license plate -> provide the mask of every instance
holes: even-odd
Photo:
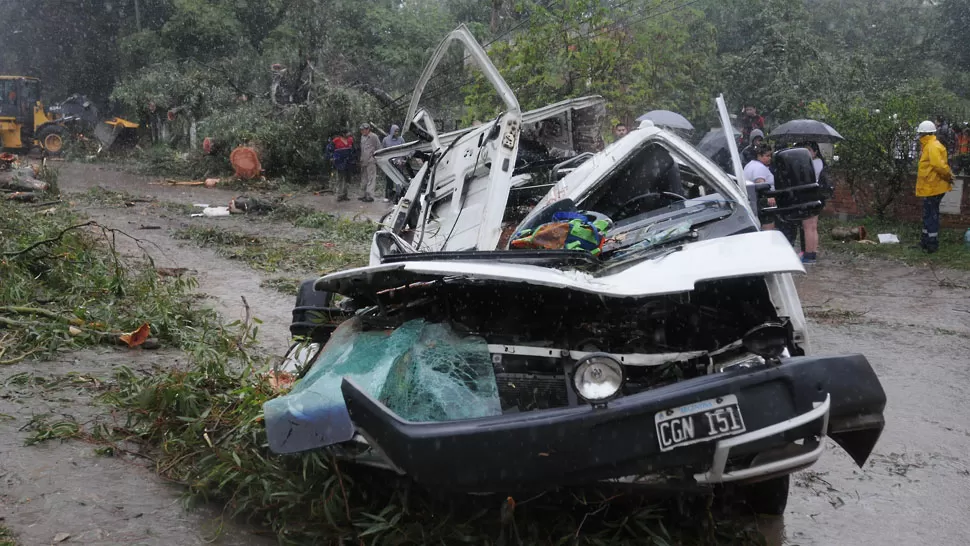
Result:
[[[661,452],[684,446],[742,433],[746,430],[735,394],[724,396],[658,412],[654,417]]]

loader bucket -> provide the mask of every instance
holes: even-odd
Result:
[[[102,145],[101,151],[105,151],[111,148],[118,136],[126,131],[138,128],[138,124],[117,117],[106,121],[97,125],[94,132],[95,136]]]

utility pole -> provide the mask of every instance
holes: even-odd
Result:
[[[140,0],[133,0],[134,4],[135,17],[136,21],[136,27],[138,32],[141,32],[142,28],[141,23]]]

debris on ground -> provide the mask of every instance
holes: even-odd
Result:
[[[240,196],[231,200],[229,206],[229,211],[235,213],[256,212],[263,213],[272,211],[274,207],[268,201],[246,196]]]
[[[193,217],[221,217],[230,215],[229,207],[225,206],[208,206],[199,213],[194,213],[189,216]]]
[[[842,241],[851,240],[865,240],[867,237],[867,232],[864,226],[858,226],[851,227],[841,226],[837,226],[831,229],[831,235],[833,239]]]
[[[32,167],[25,167],[4,171],[0,171],[0,188],[25,192],[46,192],[49,188],[49,184],[37,178],[37,174]]]
[[[877,236],[880,244],[896,244],[900,243],[899,237],[895,234],[878,234]]]
[[[11,193],[5,195],[5,198],[10,201],[27,202],[33,202],[37,201],[39,197],[39,193],[33,192],[18,191]]]
[[[10,169],[17,158],[15,155],[8,152],[3,152],[5,153],[0,153],[0,170],[6,170]]]
[[[204,181],[186,181],[166,180],[167,183],[178,186],[200,186],[204,185]]]
[[[147,322],[142,324],[139,328],[131,332],[120,335],[119,339],[131,348],[141,345],[147,340],[150,334],[150,326]]]

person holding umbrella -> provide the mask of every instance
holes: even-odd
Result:
[[[918,165],[918,172],[915,195],[923,198],[923,227],[921,240],[918,246],[926,253],[935,253],[939,248],[938,235],[940,224],[940,204],[945,193],[952,189],[952,172],[948,163],[947,151],[943,144],[936,138],[937,126],[933,121],[926,120],[920,123],[917,129],[922,151]]]
[[[794,146],[808,148],[812,155],[816,176],[816,182],[822,186],[825,193],[831,195],[832,189],[828,183],[824,167],[824,162],[819,151],[818,144],[822,142],[833,143],[844,139],[834,128],[820,121],[807,119],[799,119],[783,123],[770,132],[770,136],[780,143],[801,143]],[[817,226],[818,216],[794,224],[782,222],[780,228],[793,245],[801,230],[802,250],[801,256],[803,263],[810,264],[816,262],[818,242]]]
[[[802,220],[801,224],[802,262],[806,264],[816,264],[819,241],[818,232],[818,215]],[[828,182],[827,174],[825,170],[825,163],[817,143],[813,141],[801,143],[795,146],[805,148],[810,152],[817,182],[821,185],[827,198],[831,196],[831,186]]]

